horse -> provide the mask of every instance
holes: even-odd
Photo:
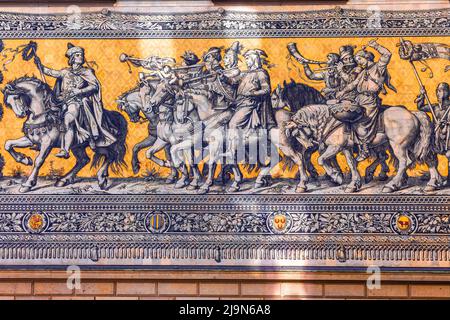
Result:
[[[193,135],[191,141],[188,137],[181,143],[172,146],[172,156],[183,151],[185,152],[193,147],[200,147],[201,150],[193,150],[202,152],[201,158],[203,158],[203,146],[207,145],[209,157],[207,164],[209,168],[206,180],[198,189],[198,193],[208,193],[214,181],[214,177],[217,166],[222,158],[223,150],[226,134],[226,126],[233,113],[232,109],[228,108],[224,109],[216,109],[213,100],[207,90],[196,88],[187,88],[182,90],[183,94],[180,98],[180,102],[176,108],[177,122],[183,122],[190,115],[195,115],[194,117],[190,116],[190,121],[198,125],[199,130]],[[151,104],[153,106],[164,104],[168,101],[176,99],[176,93],[170,84],[162,82],[158,87],[157,91],[152,97]],[[185,131],[186,137],[190,135]]]
[[[390,193],[401,189],[407,182],[406,169],[416,163],[427,163],[431,176],[424,191],[432,191],[442,185],[442,178],[437,170],[437,157],[432,147],[433,141],[433,125],[426,113],[420,111],[412,112],[403,106],[387,106],[380,116],[384,132],[378,132],[372,143],[372,149],[389,148],[397,168],[397,173],[382,189],[382,193]],[[345,192],[355,192],[359,190],[362,184],[360,175],[357,169],[357,164],[353,154],[354,143],[351,134],[339,120],[335,119],[328,105],[311,105],[298,110],[286,127],[297,129],[297,138],[303,148],[297,151],[301,154],[307,148],[322,146],[323,150],[318,159],[319,165],[323,166],[329,175],[333,175],[333,170],[325,161],[342,151],[351,170],[352,179]],[[306,190],[307,176],[301,173],[300,178],[300,186]]]
[[[309,104],[322,103],[326,103],[325,99],[319,91],[307,85],[300,83],[296,83],[292,78],[289,84],[285,80],[283,83],[283,89],[279,83],[271,94],[271,101],[276,127],[261,135],[256,134],[249,131],[244,134],[250,137],[254,137],[252,142],[250,138],[242,144],[246,148],[253,148],[252,144],[264,145],[263,139],[269,139],[272,145],[272,151],[279,149],[283,155],[284,168],[292,169],[291,159],[299,163],[297,152],[294,150],[295,146],[291,140],[286,134],[285,123],[290,120],[291,115],[298,110]],[[271,170],[279,162],[271,160],[270,165],[265,164],[260,161],[260,153],[256,157],[260,171],[255,181],[254,188],[259,188],[266,185],[265,176],[269,175]],[[313,179],[317,179],[318,175],[316,170],[310,161],[313,150],[305,150],[301,157],[306,159],[306,167],[303,166],[298,168],[305,168]],[[235,179],[229,190],[233,192],[239,190],[239,185],[242,180],[242,176],[237,166],[234,158],[235,164],[233,172]],[[262,148],[255,148],[260,152]]]
[[[131,162],[133,173],[138,174],[140,167],[140,163],[138,157],[139,152],[144,149],[151,147],[157,139],[157,132],[158,114],[152,109],[144,108],[142,101],[142,96],[151,96],[155,90],[153,82],[147,82],[146,84],[140,83],[135,87],[127,91],[118,97],[116,101],[118,105],[119,110],[124,111],[128,116],[132,123],[143,123],[148,121],[147,129],[148,131],[148,136],[141,141],[135,144],[132,149],[132,158]],[[167,184],[174,183],[178,174],[175,168],[172,164],[170,167],[171,170],[169,175],[165,181]],[[167,161],[172,162],[169,145],[164,148]]]
[[[207,144],[209,157],[208,163],[210,167],[207,178],[199,190],[200,193],[207,193],[214,182],[214,175],[217,164],[221,161],[224,166],[225,162],[223,157],[226,139],[228,135],[227,130],[228,123],[233,113],[233,108],[220,109],[216,108],[209,92],[205,89],[193,88],[183,89],[187,103],[180,105],[180,112],[189,113],[197,110],[199,118],[203,126],[203,135],[202,142]],[[302,84],[296,84],[292,81],[291,88],[299,94],[295,103],[291,101],[292,108],[295,110],[305,105],[312,103],[324,103],[325,101],[320,92],[313,88]],[[289,154],[284,147],[288,148],[291,146],[280,139],[281,143],[274,142],[279,140],[278,136],[284,136],[284,131],[276,129],[272,131],[272,141],[281,149],[285,156]],[[275,117],[279,126],[285,121],[289,119],[291,113],[285,109],[284,106],[275,110]],[[165,87],[161,87],[162,91],[160,97],[156,93],[153,97],[155,103],[163,103],[169,96],[170,88],[167,84]],[[264,178],[271,169],[266,166],[260,173],[256,179],[254,187],[258,188],[264,184]],[[240,170],[237,166],[232,167],[235,177],[238,176],[238,183],[243,179]],[[172,150],[177,149],[190,148],[189,142],[184,146],[173,146]],[[318,175],[312,164],[309,168],[311,175]],[[246,170],[254,169],[255,166],[245,165]],[[202,145],[198,140],[194,145]],[[309,158],[311,154],[309,151],[306,156]],[[234,189],[233,185],[229,188]]]
[[[282,86],[278,85],[271,95],[272,105],[277,123],[280,128],[280,148],[284,156],[283,161],[286,168],[291,169],[295,163],[299,167],[303,166],[303,157],[304,159],[305,169],[309,175],[308,181],[317,181],[318,175],[316,170],[310,160],[313,152],[320,151],[317,144],[306,150],[301,155],[298,151],[302,148],[297,140],[291,136],[286,135],[287,130],[286,125],[294,114],[302,107],[312,104],[325,104],[326,100],[318,90],[301,83],[296,83],[292,78],[290,83],[284,81]],[[386,162],[387,158],[387,154],[384,149],[375,154],[376,157],[373,163],[366,168],[365,178],[367,183],[373,179],[376,168],[380,165],[381,170],[377,178],[381,181],[386,180],[389,168]],[[343,176],[341,170],[335,157],[332,157],[328,160],[330,169],[333,167],[332,176],[326,175],[335,183],[342,184],[343,180]],[[295,190],[300,193],[306,191],[306,186],[300,183]]]
[[[165,161],[156,157],[155,154],[162,149],[187,141],[189,143],[189,135],[194,132],[195,123],[199,121],[197,113],[190,112],[181,117],[175,117],[174,112],[177,104],[184,103],[184,100],[178,98],[174,90],[168,82],[161,80],[156,84],[154,92],[149,101],[149,106],[144,107],[144,113],[148,113],[152,110],[158,110],[159,120],[156,130],[157,134],[157,138],[152,146],[146,152],[146,157],[161,166],[169,167],[174,166],[180,170],[181,175],[175,184],[175,188],[182,188],[186,186],[188,190],[193,190],[198,189],[201,179],[200,172],[196,163],[194,163],[192,154],[188,152],[183,151],[183,156],[187,156],[191,161],[189,160],[193,178],[189,184],[189,173],[184,161],[177,151],[168,152],[172,157],[177,155],[176,160],[172,158],[173,164],[167,159]],[[186,122],[183,120],[177,120],[185,116],[193,120]]]
[[[53,93],[49,85],[34,77],[25,76],[8,83],[2,90],[4,97],[4,104],[11,109],[18,118],[26,118],[23,128],[24,136],[18,139],[5,141],[5,150],[13,157],[16,162],[29,166],[33,166],[33,159],[15,150],[15,148],[33,148],[38,150],[31,173],[21,187],[19,192],[29,192],[36,185],[39,171],[53,148],[60,147],[64,133],[61,129],[62,125],[62,120],[58,111],[54,111],[50,106],[53,99]],[[91,167],[100,167],[97,173],[98,184],[101,190],[107,189],[109,172],[109,167],[117,174],[125,165],[124,158],[126,151],[126,136],[128,131],[126,119],[117,111],[103,110],[103,120],[108,124],[117,141],[107,147],[97,147],[93,149],[94,155]],[[77,173],[89,163],[90,159],[86,152],[89,142],[71,145],[72,152],[76,159],[76,164],[67,174],[56,182],[56,186],[61,187],[74,183]]]

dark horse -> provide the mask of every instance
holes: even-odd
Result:
[[[33,148],[39,151],[35,159],[31,174],[19,190],[23,192],[28,192],[35,186],[40,169],[53,148],[59,147],[64,133],[60,130],[62,121],[58,111],[54,111],[50,106],[53,97],[53,93],[49,85],[36,78],[25,76],[7,84],[3,90],[5,105],[13,110],[17,118],[26,118],[23,128],[24,136],[18,139],[6,141],[5,148],[17,162],[31,166],[33,162],[31,158],[15,150],[15,148]],[[107,188],[109,172],[110,167],[114,173],[119,172],[125,164],[124,159],[126,151],[127,122],[120,112],[104,110],[103,115],[103,121],[107,124],[117,141],[108,146],[95,148],[91,167],[100,167],[97,173],[99,187],[103,190]],[[57,181],[56,186],[64,186],[74,183],[77,173],[88,164],[91,160],[85,151],[89,144],[87,141],[80,144],[74,144],[71,148],[72,152],[76,159],[76,165],[63,177]]]

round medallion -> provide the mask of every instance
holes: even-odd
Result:
[[[416,231],[418,224],[417,219],[415,215],[408,212],[398,212],[392,216],[390,222],[391,229],[395,232],[402,235],[407,235],[411,234]]]
[[[49,220],[47,214],[40,212],[30,212],[25,215],[22,220],[23,228],[30,233],[41,233],[45,231],[47,229]]]
[[[145,227],[148,232],[155,233],[164,233],[169,228],[170,224],[170,220],[169,216],[165,213],[161,211],[153,211],[153,212],[148,213],[145,219]]]
[[[277,211],[272,213],[268,216],[266,221],[268,229],[273,233],[278,234],[283,234],[289,232],[292,226],[292,218],[290,214],[286,212],[282,211]]]

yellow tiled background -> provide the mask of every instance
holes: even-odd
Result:
[[[152,55],[174,57],[180,63],[180,55],[186,50],[192,50],[200,57],[210,46],[222,46],[229,47],[235,39],[73,39],[69,40],[59,39],[34,40],[38,43],[38,53],[44,65],[56,69],[67,67],[66,51],[68,42],[85,48],[86,59],[97,63],[96,73],[101,83],[104,106],[109,109],[118,109],[115,101],[120,94],[137,84],[138,69],[134,68],[132,73],[128,73],[128,65],[119,61],[119,55],[123,52],[136,57],[146,57]],[[302,54],[311,59],[324,61],[328,52],[338,52],[340,46],[348,44],[358,45],[357,50],[372,38],[287,38],[267,39],[239,39],[245,48],[260,48],[266,51],[270,60],[275,66],[270,71],[272,87],[291,78],[298,82],[304,82],[305,77],[303,73],[301,78],[293,64],[288,65],[286,45],[290,42],[296,42]],[[390,92],[383,99],[383,103],[391,105],[403,105],[412,110],[416,109],[414,100],[420,90],[409,63],[399,58],[397,44],[400,39],[392,37],[379,38],[378,42],[393,52],[393,57],[389,67],[393,82],[399,93]],[[21,136],[22,120],[16,118],[11,109],[5,109],[5,115],[1,122],[0,151],[5,157],[6,163],[4,174],[8,175],[17,165],[10,155],[3,150],[4,144],[7,139],[17,138]],[[427,72],[419,72],[433,102],[437,101],[434,92],[438,83],[447,79],[449,74],[444,73],[444,67],[449,63],[441,59],[428,61],[435,75],[430,79]],[[39,76],[38,70],[32,61],[23,61],[19,55],[12,63],[6,66],[8,70],[4,72],[5,79],[3,85],[9,81],[26,74]],[[126,161],[130,163],[132,146],[147,136],[147,124],[137,124],[129,123],[129,132],[127,140],[128,150]],[[408,38],[414,42],[438,42],[449,43],[448,37]],[[4,40],[6,47],[14,48],[29,41],[28,40]],[[145,158],[144,151],[139,155],[144,168],[158,167]],[[57,162],[57,166],[63,166],[66,170],[70,169],[74,161],[73,156],[71,159]],[[274,176],[292,177],[294,172],[284,173],[274,168]],[[79,176],[93,176],[95,172],[87,167],[81,172]],[[446,174],[446,161],[441,157],[439,169],[442,174]],[[321,90],[323,83],[308,80],[307,84]],[[42,169],[40,174],[48,174],[50,158]],[[123,171],[123,176],[132,176],[131,167]],[[47,76],[47,81],[53,86],[54,80]],[[339,157],[340,163],[345,167],[344,157]],[[426,168],[422,167],[412,171],[410,175]],[[56,160],[54,154],[58,150],[54,150],[50,157]],[[34,158],[33,151],[25,151],[30,155]],[[359,165],[361,170],[368,164]],[[24,167],[26,173],[29,167]]]

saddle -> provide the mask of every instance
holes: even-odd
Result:
[[[330,112],[334,119],[338,120],[333,122],[332,122],[325,131],[321,139],[323,141],[331,134],[337,129],[344,126],[344,133],[350,135],[352,140],[358,140],[355,132],[354,127],[358,122],[364,121],[365,112],[364,108],[360,106],[349,101],[338,102],[335,100],[330,100],[326,102],[330,107]],[[383,118],[384,112],[389,106],[385,105],[381,105],[375,122],[376,129],[374,134],[380,133],[384,133],[385,131]]]

